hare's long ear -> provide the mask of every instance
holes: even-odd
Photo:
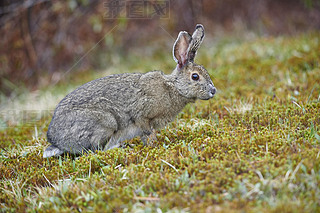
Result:
[[[188,61],[189,61],[193,62],[196,55],[197,51],[201,44],[203,40],[205,35],[204,30],[204,29],[203,25],[199,24],[197,24],[194,32],[192,36],[192,40],[191,41],[188,50]]]
[[[173,56],[174,60],[178,63],[178,67],[180,68],[184,66],[188,61],[188,49],[192,38],[190,34],[184,31],[181,31],[179,34],[177,39],[174,44],[173,49]]]

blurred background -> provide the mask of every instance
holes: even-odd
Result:
[[[120,63],[131,54],[139,55],[141,59],[147,60],[146,56],[154,53],[171,55],[171,49],[175,38],[180,30],[186,30],[192,33],[196,23],[202,23],[206,29],[206,35],[209,40],[222,38],[230,35],[235,36],[244,34],[248,35],[269,36],[290,35],[320,30],[320,1],[316,0],[174,0],[149,1],[137,0],[133,1],[117,0],[72,0],[60,1],[38,0],[0,0],[0,94],[8,97],[17,88],[26,88],[30,90],[35,90],[40,87],[54,84],[64,77],[64,73],[71,73],[72,69],[78,72],[89,70],[102,70]]]

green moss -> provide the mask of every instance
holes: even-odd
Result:
[[[320,166],[320,84],[319,51],[320,43],[318,34],[309,34],[296,37],[260,38],[252,42],[218,43],[215,49],[203,49],[198,60],[209,70],[218,91],[214,99],[206,102],[200,101],[186,107],[174,122],[158,133],[155,147],[144,147],[138,138],[126,142],[134,146],[102,152],[92,153],[77,157],[65,155],[59,158],[42,159],[43,151],[48,144],[45,137],[50,117],[44,119],[36,123],[37,135],[34,126],[22,125],[12,126],[0,132],[0,198],[1,212],[67,212],[74,211],[103,212],[127,212],[143,210],[153,212],[159,209],[163,211],[200,212],[209,211],[236,212],[316,212],[320,210],[319,196]],[[127,66],[143,70],[142,64],[130,59]],[[163,67],[171,67],[167,63]]]

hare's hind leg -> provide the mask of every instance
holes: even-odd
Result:
[[[47,147],[43,154],[43,158],[47,158],[49,157],[62,155],[65,152],[61,150],[57,147],[53,145],[49,145],[51,146]]]
[[[103,113],[98,113],[100,112],[93,113],[88,110],[80,110],[78,111],[72,111],[67,113],[63,116],[58,116],[54,117],[49,127],[47,137],[48,135],[48,141],[55,147],[64,152],[68,152],[72,154],[81,154],[90,151],[94,151],[99,149],[103,149],[105,145],[109,139],[117,129],[117,124],[116,120],[112,114],[107,112]]]
[[[80,135],[79,133],[77,136],[77,144],[81,145],[85,151],[86,149],[93,151],[98,150],[103,150],[109,139],[113,136],[114,132],[116,132],[118,127],[117,122],[113,115],[110,113],[106,113],[104,114],[95,115],[94,117],[90,115],[86,120],[86,124],[81,126],[81,125],[78,126]],[[82,116],[83,120],[84,116]]]

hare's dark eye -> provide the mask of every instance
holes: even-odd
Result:
[[[199,75],[197,73],[193,73],[192,76],[192,80],[196,80],[195,81],[199,80]]]

